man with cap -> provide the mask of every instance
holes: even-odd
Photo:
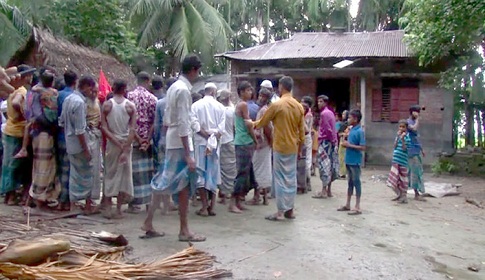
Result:
[[[319,131],[318,142],[319,140],[318,155],[318,161],[320,178],[322,182],[322,191],[313,196],[313,198],[323,198],[332,197],[331,188],[331,183],[338,178],[339,165],[338,163],[336,122],[335,115],[328,107],[329,98],[325,95],[319,95],[317,101],[318,108],[321,110],[320,116]]]
[[[275,93],[273,89],[273,85],[271,81],[269,80],[265,80],[261,83],[260,87],[263,88],[268,89],[272,94],[270,100],[271,103],[273,103],[280,99],[280,97]]]
[[[224,107],[225,111],[225,130],[220,139],[221,144],[220,147],[220,166],[221,182],[219,186],[220,190],[220,203],[225,204],[227,196],[231,195],[233,191],[235,178],[237,174],[236,167],[236,162],[234,140],[234,126],[235,108],[231,101],[231,92],[227,90],[218,91],[218,99]]]
[[[219,147],[218,143],[225,130],[225,107],[215,99],[217,88],[214,83],[206,83],[204,91],[204,97],[192,105],[192,112],[199,121],[200,125],[200,131],[195,135],[194,139],[197,167],[205,171],[205,176],[198,179],[197,186],[202,203],[202,208],[196,212],[197,215],[204,216],[215,216],[214,210],[217,188],[220,178]]]

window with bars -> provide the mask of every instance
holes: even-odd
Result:
[[[413,105],[419,104],[419,81],[415,79],[382,79],[382,90],[375,89],[372,93],[372,121],[377,122],[397,122],[401,119],[406,119],[409,115],[409,108]]]

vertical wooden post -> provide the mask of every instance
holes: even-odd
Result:
[[[360,83],[360,100],[362,117],[361,124],[363,127],[363,128],[365,132],[366,124],[366,78],[363,76],[361,76]],[[362,167],[365,167],[365,162],[366,154],[367,153],[363,152],[363,156]]]

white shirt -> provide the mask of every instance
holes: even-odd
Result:
[[[273,96],[271,98],[271,103],[273,103],[279,100],[281,98],[275,93],[273,93]]]
[[[5,115],[7,111],[7,100],[3,100],[0,105],[1,121],[1,132],[4,133],[4,130],[6,125],[7,119],[6,121]]]
[[[221,140],[221,144],[226,144],[231,142],[234,141],[234,125],[235,107],[233,106],[229,106],[225,107],[225,131],[222,135]]]
[[[179,149],[184,147],[180,138],[187,136],[190,138],[192,134],[191,126],[193,121],[191,119],[191,110],[192,100],[190,92],[192,85],[187,79],[187,78],[181,75],[175,83],[168,90],[166,98],[166,106],[163,121],[164,125],[168,127],[166,137],[166,149]]]
[[[193,104],[192,107],[192,112],[198,120],[200,124],[201,130],[206,131],[210,135],[218,132],[222,135],[225,131],[225,107],[220,103],[212,96],[206,94],[206,96]],[[197,134],[196,134],[194,138],[196,145],[207,145],[207,140],[203,137]]]

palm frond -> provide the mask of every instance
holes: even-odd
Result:
[[[204,19],[198,10],[194,6],[191,2],[183,6],[187,17],[190,31],[191,34],[188,48],[190,52],[198,52],[202,57],[206,58],[211,55],[212,44],[214,37],[214,33],[210,26]]]
[[[209,26],[213,33],[213,46],[215,51],[218,52],[227,50],[228,46],[228,40],[232,35],[232,31],[229,25],[223,17],[215,8],[210,5],[204,0],[194,0],[193,3],[194,6],[201,15],[205,22],[207,22]]]
[[[171,45],[174,55],[180,59],[189,53],[188,47],[191,40],[190,37],[191,35],[189,25],[185,11],[184,7],[178,6],[180,7],[175,8],[172,14],[169,35],[167,39],[167,43]]]

